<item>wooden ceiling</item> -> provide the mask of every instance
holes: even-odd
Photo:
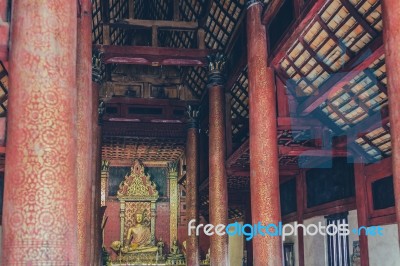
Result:
[[[160,162],[167,162],[176,161],[181,157],[184,152],[185,146],[185,139],[168,138],[134,137],[118,137],[108,136],[103,138],[102,151],[102,160],[123,160],[135,158],[143,161]]]
[[[324,3],[296,38],[281,58],[275,57],[273,62],[278,74],[299,104],[297,114],[304,116],[314,115],[327,125],[338,135],[348,135],[350,131],[349,145],[370,162],[372,162],[391,155],[389,126],[383,122],[385,118],[388,101],[384,50],[382,38],[382,28],[381,5],[379,0],[331,0]],[[376,114],[381,115],[381,124],[377,123],[373,130],[380,128],[378,136],[373,141],[368,142],[366,135],[362,136],[355,141],[354,135],[365,134],[363,123]],[[354,132],[353,128],[360,129],[363,132]]]

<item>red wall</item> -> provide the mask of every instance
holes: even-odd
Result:
[[[165,244],[164,249],[164,253],[168,253],[169,249],[170,237],[170,232],[169,223],[170,219],[169,206],[169,202],[158,202],[160,203],[156,203],[156,220],[155,237],[157,242],[161,237]]]
[[[105,211],[105,216],[108,217],[107,220],[104,231],[104,244],[108,252],[115,255],[110,248],[110,246],[113,241],[120,240],[120,216],[119,218],[120,205],[118,201],[112,202],[114,201],[107,201],[106,203],[107,207]]]

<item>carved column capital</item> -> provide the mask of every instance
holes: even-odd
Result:
[[[177,176],[173,175],[177,173],[177,168],[178,162],[176,161],[170,161],[172,162],[168,162],[167,166],[168,166],[169,177],[176,178],[176,177]]]
[[[105,112],[106,107],[105,106],[105,102],[103,100],[99,100],[98,111],[99,117],[98,124],[101,125],[102,125],[102,119]]]
[[[109,161],[105,160],[102,160],[101,167],[101,171],[108,172],[109,170],[109,163],[110,165]]]
[[[263,1],[259,0],[247,0],[246,3],[246,8],[248,9],[253,6],[259,4],[261,4],[263,7],[264,5]]]
[[[93,50],[92,55],[92,81],[100,84],[103,80],[102,71],[103,64],[101,58],[101,52],[97,50]]]
[[[188,129],[193,128],[199,128],[199,121],[200,107],[198,106],[192,105],[188,105],[186,109],[187,123],[187,127]]]
[[[218,53],[216,54],[212,54],[208,56],[207,55],[208,63],[208,78],[207,87],[218,86],[223,86],[225,82],[225,78],[224,74],[226,62],[226,58],[222,53]]]

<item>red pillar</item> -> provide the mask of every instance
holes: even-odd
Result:
[[[209,209],[210,223],[216,226],[219,224],[227,225],[228,221],[228,208],[227,185],[227,181],[225,165],[226,154],[225,131],[225,115],[224,106],[225,102],[224,95],[224,79],[222,73],[224,69],[225,60],[219,53],[215,56],[210,56],[208,81],[209,97],[209,187]],[[210,239],[211,265],[229,265],[228,256],[228,238],[226,234],[222,236],[213,234]]]
[[[388,77],[388,96],[390,113],[389,111],[391,130],[392,157],[394,188],[395,196],[397,221],[399,232],[399,243],[400,241],[400,123],[400,93],[399,89],[400,83],[400,76],[399,72],[400,68],[400,49],[399,45],[400,41],[400,2],[397,0],[382,0],[383,31],[385,48],[387,77]]]
[[[93,143],[92,120],[92,100],[93,96],[92,81],[92,54],[91,27],[92,21],[91,2],[88,0],[81,1],[80,12],[78,16],[77,69],[77,86],[78,104],[77,127],[77,171],[78,215],[78,259],[79,265],[90,265],[90,233],[92,206],[90,203],[92,199],[92,170],[91,166],[92,162],[92,146],[96,143]]]
[[[0,61],[8,61],[8,51],[9,31],[9,24],[6,20],[7,6],[7,2],[6,0],[2,0],[1,2],[0,0]]]
[[[188,126],[186,146],[186,174],[187,178],[186,191],[186,205],[187,221],[195,220],[197,225],[199,220],[198,213],[198,192],[199,164],[199,153],[198,149],[199,145],[199,131],[198,116],[199,112],[197,108],[189,105],[187,112],[188,116]],[[187,265],[192,265],[194,266],[199,265],[199,240],[194,231],[187,239],[186,252],[187,256],[186,259]]]
[[[77,265],[77,212],[76,149],[75,119],[76,111],[76,65],[77,23],[77,1],[57,1],[21,0],[13,2],[10,62],[10,80],[7,151],[5,174],[5,186],[3,216],[3,241],[2,253],[4,265]]]
[[[367,205],[368,201],[366,187],[367,182],[365,175],[365,167],[363,163],[355,163],[354,166],[356,203],[357,207],[357,214],[358,226],[361,227],[368,225],[368,207]],[[360,253],[361,266],[369,266],[368,238],[364,230],[361,230],[361,234],[359,235]]]
[[[260,1],[248,1],[247,22],[248,75],[249,81],[249,99],[250,169],[251,208],[253,225],[259,222],[265,225],[271,223],[278,224],[281,218],[280,212],[279,191],[279,175],[276,116],[276,100],[274,78],[273,70],[267,66],[267,48],[266,31],[265,27],[261,22],[262,5]],[[253,262],[255,266],[262,265],[274,266],[282,264],[282,243],[280,237],[267,235],[253,237]]]
[[[92,205],[91,222],[92,224],[91,229],[91,239],[92,265],[101,265],[102,234],[100,222],[103,212],[101,212],[101,186],[100,182],[101,162],[101,128],[99,122],[99,112],[98,108],[99,104],[99,94],[100,86],[97,82],[93,82],[93,99],[92,106],[93,104],[92,115],[93,142],[92,151],[93,152],[92,159],[92,195],[91,201]]]

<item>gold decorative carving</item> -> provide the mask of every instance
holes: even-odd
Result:
[[[173,162],[168,162],[168,172],[171,173],[176,173],[177,171],[178,161],[171,161]]]
[[[109,161],[105,160],[102,160],[101,171],[105,171],[108,172],[109,168],[109,163],[110,165]]]
[[[119,189],[117,193],[117,198],[123,198],[127,199],[128,198],[137,201],[142,200],[146,200],[146,199],[150,201],[158,199],[158,192],[154,183],[150,180],[150,176],[144,173],[144,165],[140,161],[136,159],[133,163],[130,174],[125,176],[125,180],[120,184]]]
[[[107,185],[107,181],[109,170],[109,168],[110,162],[106,160],[102,160],[101,171],[101,206],[106,206]]]
[[[177,176],[178,178],[177,166],[177,162],[172,162],[168,164],[169,166],[169,177],[170,209],[170,243],[171,247],[173,244],[173,240],[178,238],[177,237],[178,229],[177,230],[178,222],[178,204],[179,200],[178,195],[178,183]]]

